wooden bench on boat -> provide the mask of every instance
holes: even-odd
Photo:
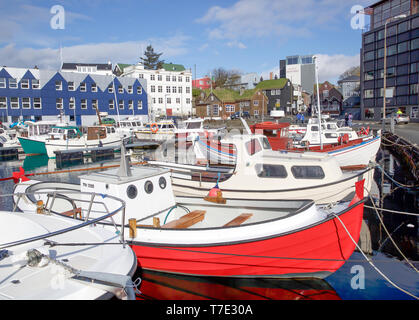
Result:
[[[172,221],[161,226],[163,228],[168,229],[166,228],[184,229],[189,227],[203,220],[205,216],[206,211],[202,210],[194,210],[176,220]]]
[[[82,218],[82,211],[80,207],[78,207],[65,212],[63,212],[60,214],[70,217],[77,218],[77,215],[81,220]]]
[[[251,213],[242,213],[242,214],[236,217],[232,220],[225,224],[223,227],[238,226],[240,225],[251,217],[252,217],[253,214]]]

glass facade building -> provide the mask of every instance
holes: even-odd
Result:
[[[411,117],[412,121],[419,121],[418,104],[419,39],[419,27],[418,0],[389,0],[378,2],[370,7],[371,11],[371,29],[363,34],[361,54],[361,119],[381,120],[382,116],[384,93],[384,72],[386,72],[386,111],[387,115],[400,109]],[[385,63],[387,71],[383,70]],[[386,42],[386,50],[383,49]]]

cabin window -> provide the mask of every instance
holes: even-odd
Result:
[[[165,189],[167,185],[167,182],[165,178],[164,177],[160,177],[159,180],[159,185],[161,189]]]
[[[264,149],[269,149],[267,150],[271,149],[271,147],[269,141],[265,136],[264,138],[260,139],[262,140],[262,144]]]
[[[148,180],[148,182],[147,180],[144,186],[145,191],[147,194],[151,194],[153,191],[153,184],[152,182]]]
[[[335,133],[325,133],[325,137],[329,139],[337,138],[339,136]]]
[[[317,126],[312,126],[311,130],[314,131],[319,131],[319,127]]]
[[[262,164],[256,164],[255,169],[258,176],[259,177],[265,177],[270,178],[268,177],[279,178],[285,178],[287,177],[287,173],[286,168],[282,165]]]
[[[246,143],[246,148],[249,155],[253,155],[258,152],[261,151],[262,148],[258,140],[259,139],[252,139]]]
[[[128,198],[133,199],[135,199],[137,197],[138,191],[135,185],[129,185],[127,188],[127,194]]]
[[[323,169],[319,166],[293,166],[291,169],[294,178],[299,179],[323,179],[325,176]]]

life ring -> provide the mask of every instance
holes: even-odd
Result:
[[[157,123],[152,123],[150,127],[150,129],[152,132],[153,133],[157,133],[158,129],[159,129]]]
[[[347,144],[349,141],[349,135],[348,134],[344,134],[342,138],[342,142],[345,144]]]

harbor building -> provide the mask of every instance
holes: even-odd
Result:
[[[98,122],[98,113],[105,112],[111,117],[117,120],[130,116],[139,116],[148,121],[148,102],[146,89],[146,83],[145,79],[124,78],[107,75],[90,74],[73,72],[8,67],[2,67],[0,71],[0,118],[3,123],[11,123],[21,120],[35,120],[35,121],[56,119],[61,113],[69,123],[81,126],[91,125]]]
[[[419,122],[418,99],[419,42],[419,21],[418,0],[386,0],[377,2],[364,10],[370,15],[370,26],[362,36],[361,63],[361,119],[381,120],[383,116],[384,96],[386,97],[385,105],[386,116],[399,110],[410,116],[411,121]]]
[[[192,70],[186,69],[183,65],[168,63],[164,63],[161,69],[156,70],[150,69],[146,69],[141,62],[137,64],[128,66],[123,65],[121,77],[126,78],[144,79],[148,82],[146,90],[148,95],[150,112],[154,116],[192,116]],[[118,73],[122,69],[118,67]]]
[[[292,84],[296,87],[300,86],[302,91],[313,94],[313,90],[315,83],[315,65],[313,55],[297,55],[293,56],[287,56],[285,60],[280,60],[280,78],[286,78],[290,79]]]

